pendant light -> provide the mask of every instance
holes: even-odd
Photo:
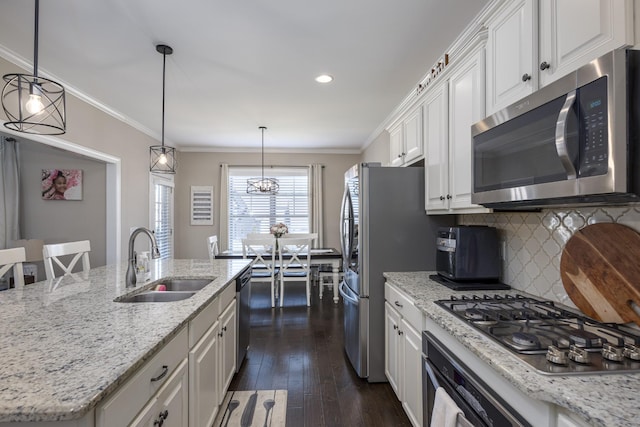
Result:
[[[39,0],[35,0],[34,52],[33,75],[23,74],[7,74],[2,77],[6,83],[2,91],[2,105],[8,121],[3,124],[9,129],[20,132],[34,134],[57,135],[64,134],[66,130],[65,93],[64,87],[58,83],[49,79],[38,76],[38,39],[39,17]]]
[[[273,178],[264,178],[264,132],[267,128],[264,126],[260,126],[259,128],[262,132],[262,158],[261,162],[262,166],[262,174],[260,178],[249,178],[247,181],[247,186],[246,193],[252,193],[274,195],[278,193],[279,189],[279,183],[277,179]]]
[[[171,174],[175,174],[176,169],[175,147],[165,146],[164,139],[165,117],[165,91],[166,69],[166,56],[173,54],[173,49],[166,45],[161,44],[156,46],[156,50],[163,55],[162,106],[162,124],[161,145],[150,146],[150,172]]]

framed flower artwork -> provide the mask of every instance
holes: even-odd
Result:
[[[82,200],[82,170],[78,169],[42,169],[41,188],[42,199],[49,200]]]

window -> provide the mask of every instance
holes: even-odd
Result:
[[[278,179],[280,187],[278,194],[274,195],[256,194],[246,194],[247,179],[261,176],[261,167],[229,167],[228,206],[229,204],[228,245],[229,249],[236,251],[242,251],[242,239],[249,233],[268,233],[271,225],[282,221],[287,225],[290,233],[308,233],[310,228],[309,197],[309,186],[308,167],[283,167],[266,169],[265,176]]]
[[[161,259],[173,258],[174,251],[173,244],[173,229],[174,201],[173,190],[174,184],[172,179],[155,175],[151,175],[150,184],[150,229],[154,232],[158,246],[161,255]]]

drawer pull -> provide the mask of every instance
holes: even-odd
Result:
[[[398,307],[402,308],[404,306],[401,304],[397,301],[395,301],[394,304]]]
[[[163,365],[162,367],[163,371],[159,376],[153,378],[149,381],[154,382],[158,381],[162,379],[167,375],[168,371],[168,367],[167,365]]]

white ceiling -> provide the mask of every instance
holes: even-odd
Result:
[[[238,149],[260,147],[260,125],[266,126],[265,149],[360,150],[374,135],[375,130],[401,102],[485,4],[488,0],[327,0],[315,2],[299,0],[41,0],[40,9],[39,73],[47,75],[123,116],[157,138],[161,133],[162,55],[155,51],[156,43],[170,44],[175,53],[167,58],[165,140],[178,147]],[[34,1],[24,0],[1,0],[0,5],[0,54],[9,59],[33,62],[33,37]],[[335,76],[334,82],[323,86],[313,80],[321,72]],[[68,127],[77,126],[74,116],[69,116]]]

